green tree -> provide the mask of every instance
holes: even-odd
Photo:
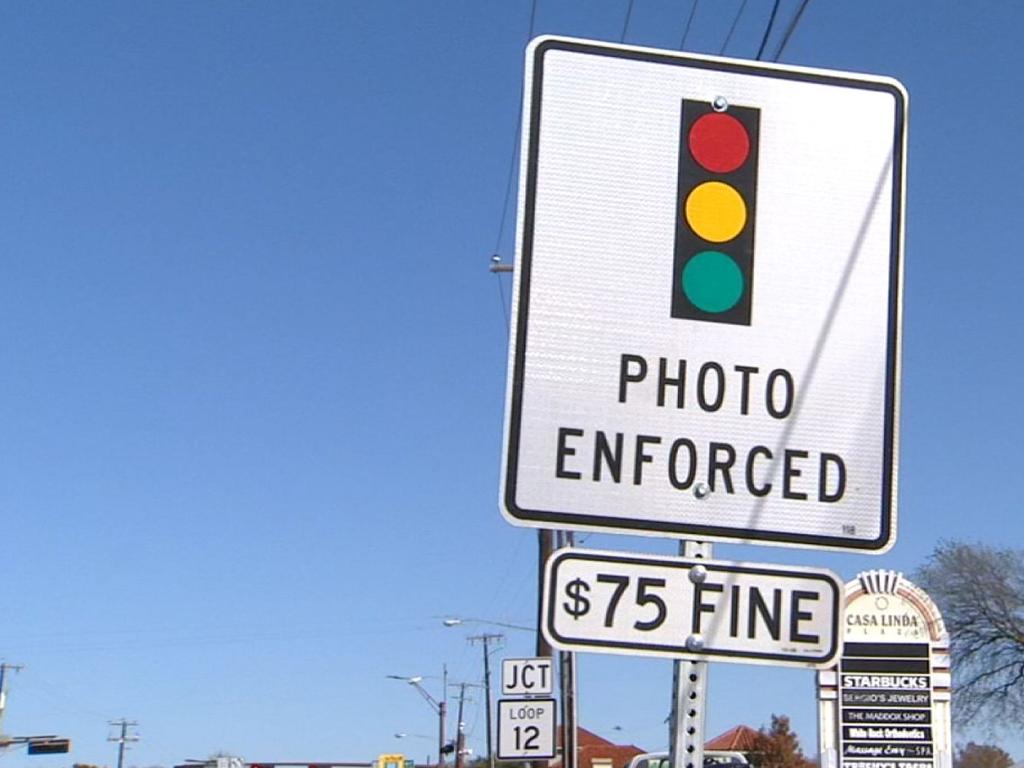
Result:
[[[755,739],[754,747],[749,754],[751,763],[757,768],[814,768],[815,764],[804,755],[800,746],[798,735],[791,730],[789,716],[772,714],[770,728],[761,727]]]
[[[1011,727],[1024,725],[1024,551],[945,541],[940,542],[926,563],[914,576],[914,581],[928,593],[940,609],[950,637],[954,686],[954,717],[963,724],[974,721]]]
[[[1013,765],[1013,761],[1009,754],[1000,748],[992,745],[978,744],[970,742],[966,745],[959,745],[954,752],[953,768],[1009,768]]]

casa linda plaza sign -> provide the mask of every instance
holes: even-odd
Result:
[[[845,586],[841,657],[837,666],[818,672],[818,690],[820,721],[819,746],[822,768],[951,768],[952,762],[951,693],[949,639],[939,611],[927,594],[900,574],[892,571],[867,571]]]
[[[506,405],[502,511],[512,524],[883,553],[895,541],[906,101],[902,86],[888,78],[716,58],[544,36],[528,47],[513,327]]]

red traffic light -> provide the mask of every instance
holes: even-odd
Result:
[[[713,173],[731,173],[743,165],[750,153],[750,140],[747,130],[741,122],[733,116],[723,112],[710,112],[697,119],[690,128],[688,139],[689,149],[696,162],[705,169]]]

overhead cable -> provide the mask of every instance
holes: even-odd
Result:
[[[734,17],[731,25],[726,37],[719,50],[719,55],[723,54],[732,38],[739,20],[743,13],[747,4],[748,0],[742,0],[737,12]]]
[[[786,46],[802,15],[810,0],[802,0],[801,4],[794,15],[772,60],[777,62]]]
[[[681,51],[685,49],[685,45],[696,11],[699,0],[693,0],[689,15],[685,26],[679,47]]]
[[[761,60],[764,51],[772,30],[776,18],[780,3],[780,0],[775,0],[767,26],[762,40],[756,56],[756,60]]]
[[[517,154],[521,133],[521,127],[524,95],[521,90],[513,145],[507,177],[507,181],[498,230],[494,251],[495,255],[499,253],[507,216],[515,168]],[[538,0],[532,0],[527,39],[527,43],[533,36]]]
[[[625,41],[626,36],[634,3],[634,0],[628,0],[628,3],[625,18],[619,42],[621,43]]]
[[[524,93],[521,84],[519,103],[513,142],[499,224],[492,258],[500,261],[500,250],[507,218],[521,135],[522,125]],[[502,282],[499,274],[496,281],[506,329],[510,326],[510,316]],[[527,43],[533,38],[538,0],[532,0],[527,37]]]

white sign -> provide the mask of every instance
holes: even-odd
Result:
[[[546,565],[542,610],[544,635],[553,646],[566,650],[611,652],[623,654],[813,667],[832,664],[839,649],[839,619],[842,582],[829,570],[652,556],[573,549],[556,551]]]
[[[554,699],[498,699],[498,723],[497,758],[503,760],[543,758],[555,757],[555,745],[556,703]]]
[[[507,392],[502,510],[514,524],[882,552],[895,542],[906,95],[900,83],[887,78],[742,61],[544,36],[528,47],[513,330]]]
[[[553,691],[552,659],[543,657],[522,659],[503,659],[502,664],[502,695],[507,696],[550,695]]]

